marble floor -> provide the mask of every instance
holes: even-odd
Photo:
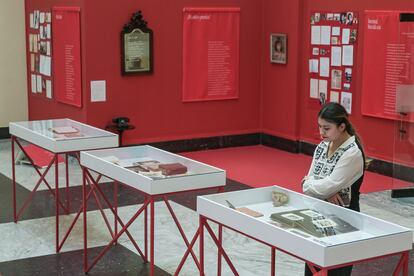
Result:
[[[55,234],[54,199],[43,183],[39,188],[32,202],[16,225],[12,220],[11,181],[11,156],[9,140],[0,140],[0,237],[0,275],[84,275],[82,268],[83,258],[82,221],[77,223],[59,254],[55,254]],[[185,245],[164,201],[156,201],[155,206],[155,253],[156,275],[173,275],[184,253]],[[224,228],[223,237],[224,247],[241,275],[270,275],[270,248],[233,231]],[[143,262],[127,235],[120,237],[117,245],[112,247],[89,273],[91,275],[149,275],[149,265]],[[391,199],[389,191],[361,195],[361,208],[364,213],[414,229],[414,198]],[[192,238],[198,226],[198,217],[195,211],[195,199],[200,193],[193,192],[171,196],[169,201],[177,216],[188,238]],[[88,204],[88,245],[90,258],[97,255],[111,239],[102,217],[95,204]],[[134,215],[143,202],[143,196],[137,192],[121,185],[118,192],[119,212],[121,219],[127,220]],[[375,261],[354,266],[353,275],[366,275],[387,276],[392,274],[392,270],[398,260],[394,256]],[[31,191],[39,175],[29,166],[20,164],[17,168],[17,192],[19,204]],[[292,276],[303,275],[304,263],[288,255],[278,251],[276,258],[276,275]],[[77,210],[81,203],[80,171],[76,159],[70,158],[69,166],[71,179],[70,193],[71,197],[71,210]],[[209,236],[205,234],[206,240],[205,259],[206,275],[217,275],[217,250]],[[139,245],[143,245],[142,215],[130,226],[129,231]],[[179,275],[197,275],[198,271],[190,256]],[[76,214],[60,215],[61,237]],[[248,185],[227,179],[226,191],[249,189]],[[113,184],[104,179],[101,185],[104,193],[109,196],[113,194]],[[233,275],[223,259],[223,275]],[[414,275],[414,261],[412,252],[410,258],[410,275]],[[52,170],[47,177],[49,183],[54,189],[54,176]],[[60,183],[64,183],[64,165],[60,171]],[[198,242],[193,250],[198,256]]]

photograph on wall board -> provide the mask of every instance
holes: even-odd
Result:
[[[270,39],[270,55],[271,61],[272,63],[285,64],[287,63],[287,35],[285,34],[271,34]]]

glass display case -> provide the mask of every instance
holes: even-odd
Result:
[[[106,176],[138,189],[150,195],[214,187],[225,185],[226,177],[225,171],[163,150],[150,146],[147,145],[143,146],[137,146],[81,152],[81,164],[86,167]]]
[[[50,120],[29,121],[21,122],[12,122],[9,124],[10,134],[46,149],[52,152],[63,152],[76,151],[88,149],[93,149],[118,146],[118,135],[104,130],[69,119],[54,119]]]
[[[261,188],[203,196],[197,197],[197,212],[203,216],[265,243],[285,251],[322,267],[327,267],[409,250],[412,248],[413,233],[410,229],[394,224],[295,192],[276,186]]]

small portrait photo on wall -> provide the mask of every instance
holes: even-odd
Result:
[[[333,69],[331,73],[332,78],[331,83],[331,88],[334,89],[341,89],[342,77],[342,71],[337,69]]]
[[[353,17],[353,12],[347,12],[346,17],[346,23],[347,25],[351,25],[353,24],[353,20],[354,16]]]
[[[271,34],[270,39],[270,57],[271,63],[286,64],[287,62],[287,35],[285,34]]]

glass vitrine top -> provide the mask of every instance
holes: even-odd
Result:
[[[145,177],[155,180],[169,178],[185,177],[195,175],[218,173],[223,173],[224,171],[215,167],[175,154],[151,146],[146,145],[142,146],[137,146],[117,148],[89,151],[86,153],[96,159],[97,162],[108,162],[118,167],[121,167]]]
[[[226,208],[234,209],[236,215],[247,215],[254,219],[262,222],[266,225],[270,225],[278,229],[282,229],[302,238],[315,242],[323,246],[331,246],[402,233],[412,232],[410,229],[341,207],[276,186],[263,188],[255,189],[211,195],[200,197],[208,199],[205,204],[219,204]]]
[[[60,119],[42,120],[32,121],[18,122],[10,123],[15,125],[21,127],[51,139],[56,140],[82,139],[87,138],[108,137],[116,135],[116,134],[97,128],[87,125],[70,119],[64,118],[66,119]]]

